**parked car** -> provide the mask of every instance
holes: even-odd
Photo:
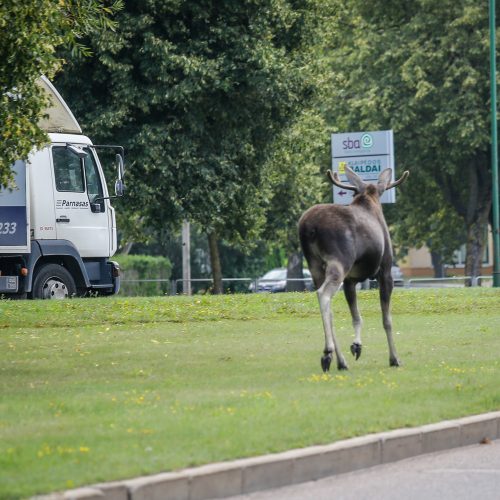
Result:
[[[393,265],[391,269],[392,278],[393,278],[395,287],[396,286],[404,286],[404,278],[403,274],[401,270],[398,265]]]
[[[250,291],[259,293],[264,292],[269,292],[274,293],[286,291],[287,277],[287,268],[277,268],[271,270],[250,284],[249,289]],[[310,291],[314,290],[314,287],[310,271],[308,269],[304,269],[303,271],[305,287],[306,290]]]
[[[404,276],[401,270],[398,265],[394,264],[392,265],[391,271],[392,279],[393,277],[394,286],[404,286]],[[378,281],[376,280],[370,280],[370,288],[378,288]]]

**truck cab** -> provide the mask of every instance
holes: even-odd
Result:
[[[116,154],[117,180],[115,186],[115,196],[123,195],[123,148],[116,146],[94,146],[89,138],[81,133],[81,129],[63,99],[48,80],[42,78],[41,83],[49,94],[54,105],[49,110],[49,117],[40,124],[48,133],[50,142],[46,147],[32,152],[27,159],[18,161],[13,165],[15,188],[0,190],[0,295],[15,298],[55,299],[92,294],[111,294],[119,292],[119,266],[110,259],[117,249],[117,232],[115,214],[97,151],[102,147],[114,149]]]

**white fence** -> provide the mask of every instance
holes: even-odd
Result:
[[[466,284],[471,283],[471,286],[492,286],[493,276],[480,276],[473,278],[469,276],[461,276],[459,277],[431,278],[414,278],[410,279],[405,282],[405,287],[410,288],[417,288],[424,287],[439,288],[462,287],[466,286]]]
[[[396,287],[407,289],[416,288],[449,288],[464,287],[469,283],[473,286],[491,287],[493,283],[493,276],[479,276],[473,279],[469,276],[461,276],[459,277],[433,278],[413,278],[406,280],[395,280]],[[123,285],[129,284],[150,283],[169,283],[169,289],[168,294],[175,295],[183,293],[183,282],[187,281],[182,279],[173,280],[161,279],[138,279],[136,280],[122,280]],[[258,290],[260,283],[273,282],[276,280],[266,280],[259,278],[222,278],[223,284],[238,284],[239,292],[251,292],[249,284],[254,283],[253,290]],[[210,278],[195,278],[188,280],[192,284],[201,284],[206,283],[210,289],[214,281]],[[288,279],[287,282],[295,281],[293,282],[301,281],[306,283],[310,283],[311,279]],[[376,287],[376,281],[372,281],[373,287],[365,283],[360,288],[367,289]],[[241,285],[245,286],[241,290]]]
[[[271,279],[255,278],[222,278],[223,285],[225,283],[249,283],[248,287],[244,290],[247,292],[251,292],[259,289],[259,284],[274,283],[278,280]],[[201,279],[192,279],[188,280],[180,279],[173,281],[173,286],[174,294],[179,294],[179,286],[182,282],[182,288],[184,288],[184,284],[187,280],[191,283],[209,283],[211,286],[213,283],[213,279],[209,278],[205,278]],[[288,282],[299,282],[310,283],[312,279],[293,279],[291,278],[286,280],[288,284]],[[252,291],[250,288],[252,282],[254,286]]]

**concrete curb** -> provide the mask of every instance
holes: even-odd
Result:
[[[500,411],[422,426],[373,434],[341,441],[328,445],[315,446],[251,458],[212,464],[168,473],[164,473],[127,480],[105,483],[34,498],[38,500],[200,500],[226,497],[308,481],[425,454],[500,438]]]

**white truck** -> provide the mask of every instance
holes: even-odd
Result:
[[[93,294],[109,295],[118,292],[120,284],[119,266],[110,260],[117,248],[117,233],[114,209],[111,205],[105,178],[96,150],[100,148],[111,148],[116,152],[117,178],[115,185],[115,196],[123,195],[123,148],[119,146],[96,146],[84,135],[72,113],[53,85],[43,76],[38,82],[49,95],[53,105],[39,125],[49,134],[50,144],[42,149],[33,151],[27,159],[18,161],[13,165],[16,188],[0,190],[0,297],[15,298],[56,299]]]

